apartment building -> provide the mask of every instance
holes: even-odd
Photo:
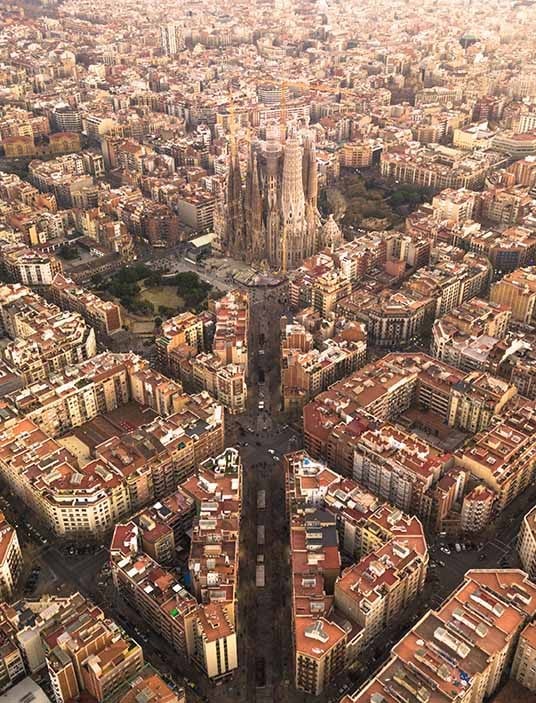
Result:
[[[504,130],[497,133],[493,138],[492,143],[492,147],[495,151],[507,154],[514,159],[519,159],[536,154],[536,133],[534,130],[527,132],[517,133],[512,130]]]
[[[312,337],[302,325],[293,324],[285,326],[281,343],[282,392],[284,409],[291,412],[299,411],[304,404],[334,383],[362,366],[366,360],[367,347],[364,326],[358,322],[349,325],[334,338],[325,340],[320,349],[312,349]]]
[[[404,145],[397,145],[387,150],[383,150],[380,159],[381,176],[405,183],[415,184],[420,187],[425,187],[439,191],[448,188],[464,188],[477,190],[483,186],[487,174],[496,163],[500,161],[500,157],[492,152],[482,152],[476,151],[469,153],[462,150],[436,144],[422,146],[414,141]]]
[[[424,586],[427,568],[427,555],[413,549],[413,542],[408,542],[401,534],[400,538],[395,537],[385,545],[366,555],[356,564],[345,569],[335,584],[334,595],[335,608],[351,621],[357,623],[362,630],[359,647],[359,651],[391,625],[415,599]]]
[[[180,23],[176,22],[169,22],[160,26],[160,40],[162,51],[169,56],[174,56],[185,48],[184,39],[184,30]]]
[[[437,319],[432,327],[431,354],[442,361],[468,372],[477,369],[483,369],[488,368],[490,355],[498,341],[503,339],[506,335],[511,316],[510,309],[501,304],[489,302],[478,298],[474,298],[455,308],[449,313]]]
[[[351,283],[347,278],[343,271],[329,271],[315,278],[312,283],[311,290],[311,304],[324,317],[335,310],[338,302],[351,293]]]
[[[10,599],[22,570],[23,564],[23,558],[21,549],[16,530],[7,521],[4,515],[0,511],[0,596],[5,600]]]
[[[470,534],[482,532],[490,523],[492,519],[494,506],[496,495],[494,491],[482,484],[478,484],[464,496],[461,511],[461,520],[460,524],[462,532]]]
[[[21,650],[18,645],[17,636],[17,627],[6,614],[11,614],[12,608],[4,598],[0,606],[0,692],[9,689],[26,676],[27,672],[26,664]]]
[[[457,224],[461,224],[468,220],[473,219],[473,213],[475,212],[477,200],[477,195],[474,191],[463,188],[458,189],[446,188],[432,198],[432,208],[438,220],[447,220]]]
[[[121,354],[104,352],[86,361],[65,369],[63,373],[58,373],[44,382],[32,384],[25,389],[10,396],[9,400],[17,410],[54,436],[83,424],[101,414],[110,412],[131,401],[147,406],[160,415],[167,416],[179,411],[184,406],[187,399],[180,384],[150,369],[147,361],[131,353]]]
[[[41,254],[20,243],[8,243],[0,246],[0,265],[7,279],[19,282],[26,286],[45,286],[51,284],[56,274],[61,273],[63,268],[60,260],[52,255]]]
[[[524,516],[519,531],[517,543],[517,550],[523,568],[528,574],[530,578],[536,578],[536,507],[530,510]]]
[[[525,626],[519,637],[517,647],[512,665],[511,676],[525,688],[536,694],[536,623],[532,622]]]
[[[122,328],[122,321],[121,308],[112,301],[104,301],[91,292],[81,287],[72,280],[57,272],[47,288],[43,290],[43,295],[48,298],[62,309],[79,313],[98,333],[105,335],[111,335]]]
[[[197,232],[204,232],[211,231],[214,226],[214,214],[216,206],[216,199],[212,193],[198,187],[194,189],[183,189],[177,197],[177,204],[178,214],[181,222]]]
[[[205,350],[205,340],[203,318],[187,311],[164,321],[161,326],[160,334],[155,341],[156,352],[158,365],[161,371],[175,378],[180,376],[180,362],[186,356],[194,356]]]
[[[292,608],[295,667],[295,684],[299,690],[318,695],[343,668],[356,661],[365,646],[378,636],[383,623],[391,623],[423,587],[428,561],[428,552],[422,524],[415,518],[411,518],[389,505],[381,505],[378,499],[353,480],[344,478],[302,451],[286,455],[284,459],[287,509],[290,525],[292,584]],[[339,548],[349,557],[360,560],[340,574],[341,560]]]
[[[428,319],[431,300],[416,298],[401,291],[394,291],[390,289],[383,289],[378,293],[359,288],[340,301],[337,307],[339,314],[348,315],[353,319],[361,320],[366,326],[369,344],[386,349],[393,348],[403,348],[414,343],[422,336]]]
[[[209,678],[219,680],[228,676],[238,666],[236,634],[236,609],[241,488],[241,467],[238,452],[234,449],[227,449],[221,454],[202,463],[197,474],[181,484],[181,490],[195,502],[198,511],[193,527],[189,566],[195,598],[178,581],[172,572],[167,571],[143,551],[140,530],[134,521],[116,527],[110,549],[114,584],[119,594],[134,606],[146,621],[177,651],[186,656],[204,671]]]
[[[474,434],[486,429],[494,418],[506,412],[517,395],[517,388],[503,380],[481,371],[473,371],[451,389],[448,414],[448,424]]]
[[[492,285],[490,292],[490,301],[505,305],[511,310],[513,319],[520,322],[528,324],[534,324],[534,319],[536,316],[535,306],[536,302],[536,269],[533,267],[527,267],[513,271]]]
[[[491,267],[486,258],[467,253],[462,262],[444,259],[438,262],[432,267],[425,267],[416,271],[410,279],[404,283],[402,290],[412,298],[431,301],[429,309],[430,316],[434,319],[444,315],[471,298],[482,295],[487,288],[491,277]]]
[[[354,463],[354,452],[356,444],[363,431],[379,429],[385,420],[397,417],[409,409],[420,408],[414,420],[422,422],[428,428],[434,416],[439,416],[441,423],[447,420],[451,388],[464,378],[465,374],[424,354],[397,353],[393,352],[367,365],[348,377],[338,382],[304,406],[304,446],[313,457],[327,459],[331,465],[347,475],[352,475]]]
[[[500,339],[505,336],[511,319],[511,312],[506,306],[479,298],[473,298],[466,301],[449,313],[438,320],[446,325],[454,325],[463,334],[471,336],[486,335]]]
[[[531,198],[527,192],[527,188],[521,185],[496,185],[488,188],[479,195],[479,201],[481,217],[484,221],[493,222],[505,225],[514,225],[522,222],[523,219],[530,211]]]
[[[366,168],[372,165],[375,154],[379,156],[381,149],[381,144],[372,139],[361,139],[363,140],[352,142],[346,142],[342,147],[339,153],[340,163],[341,167],[357,169]]]
[[[160,367],[197,389],[207,391],[233,413],[241,413],[245,411],[247,396],[246,376],[248,365],[248,319],[249,311],[247,295],[235,289],[211,304],[211,311],[205,315],[196,316],[186,313],[163,323],[161,335],[157,341],[157,353]],[[211,352],[205,350],[211,348]]]
[[[536,587],[521,570],[472,570],[466,573],[464,583],[436,610],[431,610],[392,648],[390,658],[381,669],[353,694],[344,696],[340,703],[398,703],[402,700],[436,701],[440,703],[459,703],[470,700],[474,703],[481,703],[496,691],[504,675],[508,672],[523,630],[536,613]]]
[[[321,694],[326,687],[335,677],[343,672],[345,664],[345,653],[347,634],[341,626],[324,618],[316,618],[305,616],[297,616],[295,621],[296,662],[295,683],[297,689],[316,696]]]
[[[153,667],[147,664],[142,669],[121,686],[119,690],[115,692],[111,698],[110,703],[186,703],[186,695],[184,689],[173,687],[173,689],[167,684]]]
[[[93,394],[81,398],[85,405],[69,403],[67,394],[67,412],[58,416],[58,403],[40,404],[35,414],[27,407],[27,417],[7,419],[0,432],[0,473],[13,491],[24,497],[25,502],[43,518],[54,532],[86,539],[107,532],[119,520],[158,498],[162,498],[176,490],[177,483],[188,477],[202,461],[222,450],[224,433],[222,408],[206,394],[188,396],[174,389],[175,406],[171,405],[167,417],[151,415],[136,427],[118,431],[117,426],[105,431],[106,440],[91,443],[81,452],[81,438],[65,434],[68,430],[82,425],[103,414],[102,422],[106,423],[106,414],[132,400],[154,409],[166,407],[165,402],[158,402],[158,390],[163,382],[167,396],[168,384],[156,373],[144,374],[142,379],[147,397],[140,397],[129,388],[129,369],[133,372],[130,378],[139,381],[137,369],[145,370],[131,356],[113,358],[107,356],[97,368],[99,382],[93,386],[85,374],[79,389],[89,388]],[[81,408],[84,414],[69,412]],[[64,435],[61,440],[54,439],[59,433]],[[89,411],[84,410],[90,400]],[[89,436],[95,431],[100,432],[92,427]]]
[[[476,435],[467,447],[458,451],[455,456],[456,464],[469,472],[497,494],[495,510],[500,512],[533,481],[536,466],[535,451],[536,411],[529,404],[511,410],[496,423]]]
[[[13,340],[2,349],[1,355],[13,370],[23,378],[26,385],[45,380],[50,375],[62,370],[67,366],[79,363],[95,355],[97,350],[94,330],[86,325],[81,316],[76,313],[64,312],[21,284],[6,284],[0,287],[0,331]]]
[[[246,379],[247,369],[243,364],[225,363],[217,353],[201,353],[190,361],[182,362],[181,377],[185,379],[191,377],[194,389],[206,391],[233,414],[244,413],[246,409],[247,395],[247,386]]]
[[[117,686],[143,668],[143,653],[141,647],[135,642],[113,621],[105,617],[101,609],[76,592],[70,596],[46,596],[40,600],[18,601],[11,606],[4,607],[1,615],[4,625],[10,627],[17,647],[32,674],[46,669],[56,703],[65,703],[82,695],[92,696],[94,700],[103,703]]]
[[[242,365],[247,370],[248,358],[248,334],[249,306],[247,293],[236,290],[233,290],[215,302],[213,307],[216,320],[212,351],[226,364]]]
[[[195,501],[179,488],[176,492],[163,498],[152,505],[133,515],[131,519],[138,529],[142,550],[160,564],[167,564],[173,561],[176,555],[176,550],[192,526],[195,512]]]
[[[380,498],[388,501],[400,509],[417,516],[426,523],[430,523],[438,511],[438,506],[434,506],[436,486],[452,465],[452,457],[448,454],[443,454],[413,434],[387,423],[379,429],[363,432],[356,444],[354,457],[353,478]]]

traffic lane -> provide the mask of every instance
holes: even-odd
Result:
[[[255,465],[263,462],[269,465],[277,466],[285,454],[296,449],[292,448],[299,445],[296,443],[292,443],[290,438],[274,437],[261,442],[258,440],[251,439],[248,443],[248,447],[238,446],[244,464],[247,469],[247,465]]]
[[[428,580],[433,580],[436,586],[433,598],[435,606],[447,596],[458,586],[463,582],[465,574],[472,569],[485,569],[496,568],[501,565],[502,560],[508,558],[508,563],[502,568],[508,568],[515,563],[516,556],[511,550],[492,541],[484,544],[481,551],[475,549],[458,552],[448,547],[450,554],[446,554],[438,545],[429,545],[431,559],[428,574]],[[437,564],[441,561],[445,566]],[[434,562],[438,565],[434,567]]]

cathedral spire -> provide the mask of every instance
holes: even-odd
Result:
[[[246,184],[245,205],[245,227],[246,249],[245,254],[247,262],[258,262],[263,260],[266,256],[264,236],[263,235],[263,220],[262,215],[263,207],[259,175],[259,171],[257,155],[251,144],[248,165],[248,172]]]
[[[304,239],[306,234],[305,199],[303,184],[303,153],[297,135],[292,128],[284,146],[284,155],[282,185],[282,215],[283,221],[281,263],[281,269],[287,270],[298,265],[303,258]]]
[[[237,145],[234,136],[231,141],[229,165],[227,180],[227,205],[228,217],[226,243],[228,251],[233,256],[241,252],[244,244],[243,239],[243,229],[244,225],[243,216],[243,206],[242,183]]]

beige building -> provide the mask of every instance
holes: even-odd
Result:
[[[48,303],[33,291],[19,284],[7,284],[0,287],[0,331],[12,339],[2,350],[1,355],[15,372],[21,375],[27,385],[44,380],[52,374],[61,371],[67,366],[76,364],[94,356],[97,350],[94,330],[87,326],[80,314],[69,312],[63,312],[53,304]]]
[[[23,564],[23,558],[20,545],[16,531],[6,520],[3,514],[0,511],[0,597],[4,599],[10,599],[13,593],[14,588],[21,573]]]
[[[54,302],[62,309],[77,312],[98,332],[104,335],[110,335],[122,329],[123,324],[120,306],[111,301],[104,301],[90,291],[81,287],[72,280],[58,272],[53,278],[50,287],[44,290],[43,294]]]
[[[455,456],[456,464],[469,472],[497,494],[495,509],[499,513],[517,496],[524,491],[533,479],[536,466],[535,448],[536,444],[536,412],[527,406],[509,412],[497,422],[475,436],[467,447],[458,451]]]
[[[428,550],[423,528],[419,520],[381,501],[356,481],[342,477],[322,463],[301,451],[285,455],[286,496],[290,527],[292,583],[292,618],[296,688],[318,696],[344,668],[356,662],[366,646],[380,634],[383,628],[395,620],[423,587],[428,563]],[[359,560],[340,575],[341,558],[339,548],[348,558]]]
[[[52,255],[40,254],[25,246],[26,245],[18,244],[6,244],[0,248],[0,264],[12,280],[16,280],[24,285],[31,286],[37,286],[50,285],[57,274],[62,272],[62,266],[61,261]]]
[[[115,689],[142,669],[144,662],[142,648],[113,621],[105,617],[101,609],[76,592],[70,596],[48,596],[30,601],[18,601],[2,611],[3,626],[9,624],[16,644],[32,674],[46,670],[56,703],[65,703],[87,694],[99,703],[103,703]]]
[[[324,618],[317,618],[306,616],[300,616],[295,619],[296,656],[295,661],[295,684],[298,689],[315,696],[320,694],[344,669],[347,634],[341,626]]]
[[[484,368],[487,363],[488,354],[496,343],[506,335],[511,316],[510,310],[505,306],[478,298],[472,298],[435,321],[432,330],[432,336],[430,349],[433,356],[446,363],[451,364],[465,371]]]
[[[214,312],[216,319],[216,323],[212,351],[226,364],[230,363],[242,366],[247,369],[248,359],[248,341],[249,307],[247,294],[238,290],[233,290],[214,303]]]
[[[185,312],[162,322],[161,334],[155,341],[157,360],[161,370],[171,376],[177,378],[180,374],[180,362],[184,355],[194,355],[204,351],[204,333],[203,322],[200,316],[196,316],[190,312]]]
[[[461,530],[466,533],[478,533],[485,529],[490,523],[492,519],[493,508],[496,496],[494,491],[483,485],[479,484],[464,496],[462,505],[461,516]]]
[[[536,578],[536,507],[528,512],[523,518],[520,528],[517,544],[517,549],[522,566],[527,572],[531,578]]]
[[[233,414],[245,413],[247,398],[246,368],[243,364],[226,363],[222,361],[221,357],[214,353],[203,353],[198,355],[190,362],[193,385],[196,389],[208,391],[215,399],[223,405]]]
[[[455,385],[451,390],[448,415],[448,424],[474,434],[486,429],[494,417],[499,416],[505,412],[517,394],[517,388],[503,380],[480,371],[471,371],[460,383]]]
[[[313,280],[312,289],[312,305],[324,317],[335,310],[337,303],[343,298],[350,294],[351,290],[351,284],[345,274],[341,272],[331,271],[319,276]]]
[[[437,190],[448,188],[465,188],[477,190],[483,185],[487,174],[499,159],[498,155],[484,152],[466,152],[462,150],[437,144],[424,146],[413,142],[406,146],[396,146],[390,150],[384,150],[380,157],[381,176],[405,183],[409,183]]]
[[[533,622],[526,625],[520,635],[512,666],[511,676],[527,689],[536,694],[536,623]]]
[[[188,566],[192,579],[193,596],[180,584],[172,571],[168,571],[143,551],[144,535],[134,520],[116,527],[110,548],[113,580],[117,591],[168,643],[170,647],[190,659],[212,680],[220,680],[229,676],[238,666],[236,623],[237,617],[236,604],[238,581],[240,509],[242,470],[238,451],[231,447],[215,458],[210,458],[201,464],[197,474],[181,484],[181,491],[195,503],[197,516],[194,522]]]
[[[86,539],[107,532],[121,519],[154,500],[172,493],[179,482],[191,475],[198,464],[222,451],[224,432],[223,409],[206,392],[191,396],[183,393],[179,385],[152,371],[138,357],[106,354],[91,360],[92,366],[80,366],[81,378],[72,377],[66,385],[45,387],[45,396],[33,394],[17,395],[18,406],[27,416],[22,419],[8,419],[4,425],[0,440],[0,473],[13,491],[24,498],[25,502],[43,518],[54,532]],[[66,433],[133,400],[154,410],[145,423],[129,429],[94,446],[85,447],[84,442]],[[153,415],[158,411],[163,412],[167,417]]]
[[[399,703],[403,701],[436,701],[440,703],[483,703],[497,690],[508,671],[524,629],[536,614],[536,585],[529,580],[523,571],[513,570],[473,570],[466,573],[464,583],[436,610],[428,611],[392,649],[388,661],[354,693],[343,697],[340,703]],[[529,661],[532,656],[528,649],[517,653],[519,664]],[[519,671],[529,673],[524,665]]]
[[[356,564],[346,569],[335,583],[334,600],[335,606],[342,614],[361,628],[359,646],[359,651],[391,625],[393,621],[399,618],[404,609],[412,603],[424,586],[428,562],[427,550],[417,551],[402,537],[397,540],[396,533],[392,540],[383,546],[365,556]]]
[[[491,301],[505,305],[512,310],[512,319],[528,324],[533,324],[536,316],[535,303],[536,305],[536,267],[526,267],[528,268],[518,269],[511,273],[506,275],[502,280],[498,281],[491,286],[490,297]]]
[[[284,409],[291,412],[299,410],[303,405],[320,392],[325,390],[332,384],[364,365],[367,351],[365,326],[360,323],[351,323],[335,338],[325,340],[320,349],[312,349],[312,335],[301,325],[294,324],[286,325],[283,331],[281,346],[282,392]]]

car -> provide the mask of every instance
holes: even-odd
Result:
[[[258,409],[261,410],[265,409],[264,408],[264,401],[259,401],[258,405]]]
[[[273,454],[273,459],[276,463],[277,462],[280,460],[278,456],[274,455]]]
[[[270,455],[271,453],[272,457],[275,453],[275,450],[270,448],[270,449],[267,450]]]

